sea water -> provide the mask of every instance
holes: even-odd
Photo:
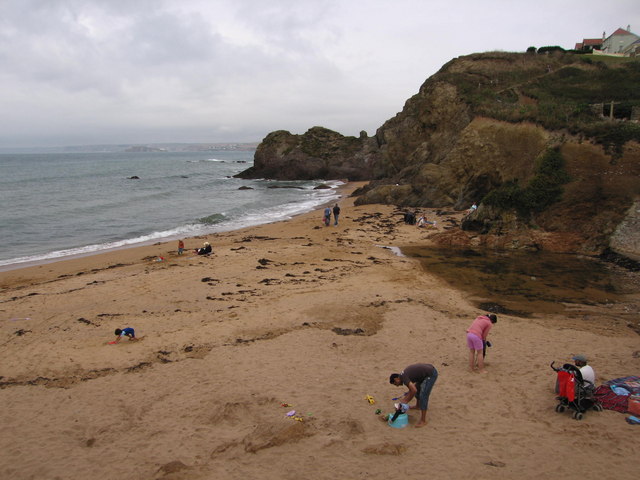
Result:
[[[203,152],[171,152],[0,154],[0,269],[7,269],[118,248],[225,231],[287,219],[337,199],[337,181],[280,181],[235,179],[234,175],[252,166],[254,151],[220,150]],[[330,185],[332,189],[315,189],[321,182]]]

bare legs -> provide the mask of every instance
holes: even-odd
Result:
[[[419,422],[414,426],[417,428],[422,427],[426,425],[426,414],[427,410],[421,410],[421,418]]]
[[[484,367],[484,356],[482,350],[477,350],[469,349],[469,368],[471,372],[475,372],[476,366],[477,362],[477,369],[478,373],[487,373]]]

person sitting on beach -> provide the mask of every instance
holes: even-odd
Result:
[[[485,347],[491,345],[487,341],[487,337],[492,327],[497,321],[497,316],[493,314],[487,314],[476,317],[467,331],[467,345],[469,349],[469,365],[470,371],[474,372],[477,364],[478,373],[486,373],[484,366]]]
[[[130,327],[127,327],[123,329],[116,328],[118,329],[115,329],[116,340],[111,343],[119,343],[122,338],[124,337],[128,337],[130,341],[134,341],[137,340],[134,329]]]
[[[467,216],[468,216],[475,212],[477,209],[478,208],[476,203],[474,202],[471,207],[467,210],[466,215]]]
[[[423,363],[408,365],[401,373],[394,373],[390,375],[389,382],[393,385],[398,386],[405,385],[409,390],[399,400],[401,404],[408,404],[415,396],[416,402],[415,406],[409,408],[418,408],[422,411],[420,421],[414,426],[421,427],[426,426],[426,414],[431,391],[438,377],[438,373],[434,365]]]
[[[586,355],[575,355],[572,359],[574,360],[574,364],[579,368],[583,381],[583,386],[586,388],[594,388],[596,380],[595,375],[595,370],[588,364]]]
[[[195,250],[198,255],[208,255],[212,252],[212,248],[209,242],[204,242],[203,247],[199,249]]]
[[[426,216],[422,215],[421,215],[418,220],[416,225],[418,226],[416,227],[425,227],[428,225],[433,225],[434,227],[436,226],[436,222],[435,221],[433,222],[427,220]]]

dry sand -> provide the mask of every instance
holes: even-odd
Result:
[[[322,228],[320,210],[279,223],[209,236],[215,252],[210,258],[176,254],[176,241],[0,273],[2,329],[0,479],[389,479],[394,477],[443,479],[638,478],[637,458],[640,427],[626,424],[622,413],[590,411],[581,422],[554,411],[552,360],[567,362],[572,354],[588,353],[600,381],[640,373],[640,360],[632,354],[640,349],[640,337],[624,324],[605,321],[563,323],[563,317],[519,318],[502,315],[492,332],[487,375],[468,373],[465,330],[478,312],[463,294],[422,270],[419,263],[380,246],[424,244],[431,231],[404,225],[396,210],[387,206],[353,207],[351,198],[343,198],[340,226]],[[441,373],[432,393],[426,428],[412,428],[420,414],[412,410],[408,428],[389,428],[374,411],[391,412],[393,398],[405,390],[388,385],[389,374],[415,362],[433,363]],[[110,345],[115,327],[133,326],[143,340]],[[199,247],[206,238],[187,239],[187,249]],[[299,421],[285,416],[289,410],[296,410]],[[366,394],[375,397],[375,405],[367,403]]]

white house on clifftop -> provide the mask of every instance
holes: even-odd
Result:
[[[615,54],[627,56],[637,56],[640,51],[640,36],[630,32],[630,26],[627,26],[627,29],[618,28],[613,34],[603,40],[602,44],[601,53],[608,54]]]

